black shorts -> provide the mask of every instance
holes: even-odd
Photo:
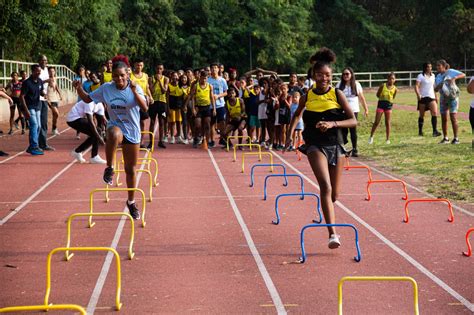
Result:
[[[435,101],[435,99],[428,97],[424,97],[422,98],[418,101],[417,108],[418,111],[421,104],[422,105],[429,106],[431,102]]]
[[[225,121],[226,117],[226,111],[225,107],[219,107],[221,108],[216,108],[216,116],[212,116],[211,123],[211,124],[215,124],[216,122],[220,122]]]
[[[51,107],[54,107],[58,108],[59,106],[59,102],[50,102]]]
[[[148,113],[149,112],[145,112],[140,109],[140,120],[142,121],[148,119],[150,117]]]
[[[387,110],[391,110],[393,106],[393,104],[391,102],[387,101],[379,100],[377,106],[378,109]]]
[[[243,121],[245,121],[244,117],[239,119],[234,119],[229,122],[229,126],[230,125],[232,126],[232,130],[237,130]]]
[[[157,115],[160,116],[167,112],[168,107],[166,103],[164,102],[159,101],[155,101],[149,108],[148,110],[148,114],[151,119],[155,119]]]
[[[308,144],[307,148],[305,153],[308,154],[315,151],[320,151],[326,158],[328,160],[328,164],[333,166],[337,165],[338,159],[343,156],[345,156],[345,152],[344,148],[340,145],[339,144],[335,145],[322,145]]]
[[[124,136],[123,135],[122,145],[125,144],[132,144],[137,145],[140,143],[133,143],[130,141]]]
[[[211,106],[209,105],[207,106],[196,106],[197,110],[197,113],[196,118],[202,118],[211,117],[212,115],[211,110]]]

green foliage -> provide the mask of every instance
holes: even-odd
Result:
[[[252,65],[284,72],[294,71],[307,72],[308,57],[321,46],[331,47],[338,56],[337,69],[349,65],[359,71],[401,69],[416,69],[426,60],[446,59],[455,67],[463,67],[465,55],[469,66],[473,66],[474,34],[474,9],[470,0],[443,0],[437,1],[421,0],[254,0],[116,0],[60,0],[57,6],[51,6],[49,0],[0,0],[0,44],[7,59],[36,60],[39,54],[45,53],[52,63],[64,63],[74,67],[81,63],[95,70],[105,60],[118,53],[128,54],[131,59],[142,57],[150,68],[158,61],[166,63],[167,68],[200,67],[212,61],[218,61],[245,71]]]

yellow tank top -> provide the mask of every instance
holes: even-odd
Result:
[[[337,101],[336,91],[337,90],[331,87],[329,91],[322,95],[317,95],[319,94],[314,93],[313,89],[309,90],[307,95],[306,106],[306,111],[318,112],[322,112],[333,109],[337,109],[342,108]]]
[[[148,76],[147,74],[142,72],[142,76],[140,78],[136,77],[134,73],[132,72],[131,76],[131,80],[138,84],[142,89],[144,94],[146,95],[147,93],[148,80]]]
[[[183,92],[185,96],[188,96],[190,93],[190,86],[186,86],[188,87],[183,88],[185,87],[182,87]]]
[[[210,84],[208,83],[207,82],[205,88],[201,88],[200,84],[198,82],[196,85],[196,105],[199,106],[207,106],[211,105],[210,92]]]
[[[100,87],[100,83],[96,84],[91,85],[91,91],[93,91]]]
[[[238,97],[236,100],[236,103],[232,106],[229,101],[228,99],[226,102],[226,106],[230,114],[231,119],[239,119],[241,115],[241,107],[240,100]]]
[[[153,89],[152,94],[153,98],[155,101],[159,101],[165,103],[166,103],[166,94],[162,92],[160,84],[157,82],[155,77],[153,77],[154,86],[151,88]],[[162,86],[163,84],[164,86],[164,76],[162,76],[160,80]]]
[[[112,80],[112,72],[108,72],[107,71],[103,72],[103,81],[104,83],[111,82]]]
[[[393,102],[394,96],[396,91],[396,87],[394,86],[393,86],[389,89],[386,84],[385,82],[383,85],[382,91],[380,95],[379,100],[383,101],[387,101],[391,103]]]
[[[175,86],[171,84],[169,84],[168,87],[170,96],[172,96],[179,97],[184,95],[184,92],[182,88],[177,85]]]

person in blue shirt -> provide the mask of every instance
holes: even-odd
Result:
[[[210,140],[209,147],[215,147],[214,138],[214,133],[216,124],[217,122],[217,127],[221,132],[219,144],[226,145],[224,137],[225,129],[226,116],[225,101],[224,97],[228,96],[227,95],[228,86],[225,79],[219,76],[219,64],[213,63],[210,67],[210,77],[208,78],[208,82],[213,88],[213,93],[215,101],[216,115],[212,117],[211,122],[211,136]]]
[[[441,144],[449,143],[447,122],[448,120],[448,111],[449,113],[453,131],[453,137],[452,144],[459,144],[457,114],[459,103],[459,89],[456,84],[456,80],[464,78],[465,74],[457,70],[451,69],[449,64],[444,60],[442,59],[437,61],[437,69],[438,73],[435,79],[435,91],[440,93],[440,110],[442,121],[442,128],[443,138],[440,143]]]
[[[137,163],[141,137],[140,120],[140,109],[145,112],[149,109],[148,108],[142,88],[130,80],[127,70],[128,66],[124,61],[117,61],[113,63],[112,72],[112,82],[106,83],[101,86],[96,90],[89,94],[85,92],[80,81],[75,81],[74,84],[80,97],[87,103],[93,102],[97,103],[101,102],[107,106],[109,117],[107,125],[106,142],[106,152],[107,168],[105,169],[103,179],[109,185],[113,184],[114,168],[113,170],[115,152],[119,144],[122,144],[127,186],[127,188],[136,188],[135,177],[135,168]],[[134,195],[134,191],[129,191],[127,205],[132,217],[137,220],[140,218],[140,213],[135,204]]]

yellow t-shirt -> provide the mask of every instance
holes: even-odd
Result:
[[[379,99],[379,100],[383,101],[387,101],[391,103],[393,102],[395,93],[397,89],[395,88],[397,87],[393,86],[389,89],[386,84],[385,82],[383,85],[383,86]]]
[[[200,84],[198,82],[196,85],[196,96],[195,94],[196,101],[196,105],[199,106],[207,106],[211,105],[210,92],[210,84],[208,83],[207,82],[205,88],[201,88]]]
[[[314,112],[322,112],[333,109],[337,109],[341,108],[340,104],[337,102],[336,89],[331,87],[329,91],[322,95],[317,95],[319,94],[314,93],[313,89],[309,90],[307,96],[306,106],[306,110]]]

